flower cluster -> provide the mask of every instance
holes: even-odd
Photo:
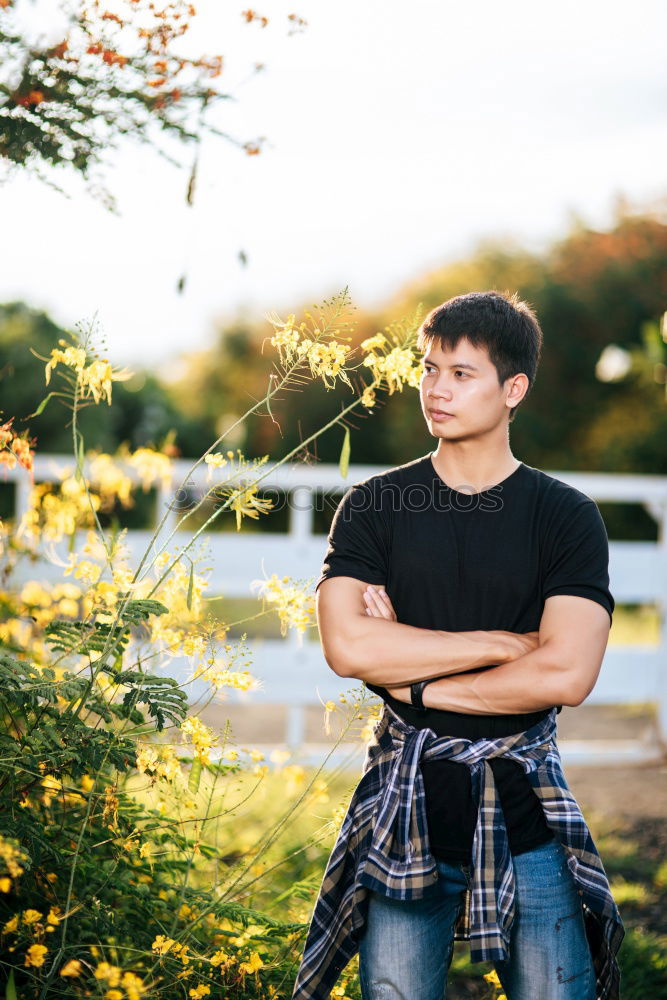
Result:
[[[142,774],[147,774],[154,782],[161,778],[172,783],[182,772],[178,761],[172,747],[166,744],[157,745],[145,743],[138,741],[136,750],[137,770]]]
[[[350,349],[334,337],[325,324],[321,328],[310,312],[305,311],[310,324],[303,322],[297,327],[294,314],[290,314],[285,322],[271,313],[267,318],[277,331],[270,339],[270,343],[277,348],[282,362],[287,367],[301,363],[308,363],[312,378],[322,378],[327,389],[334,388],[337,377],[351,386],[345,366],[351,353]]]
[[[33,468],[34,452],[31,447],[34,443],[34,439],[29,438],[27,432],[23,432],[19,435],[14,430],[12,426],[14,418],[12,417],[4,423],[0,424],[0,465],[4,466],[9,469],[13,469],[17,464],[31,472]]]
[[[0,892],[5,893],[10,892],[12,887],[12,880],[16,880],[24,871],[23,865],[27,860],[27,854],[21,849],[17,840],[0,836],[0,860],[2,864],[3,873],[0,876]]]
[[[266,580],[254,580],[251,584],[252,589],[257,588],[260,595],[270,604],[274,605],[278,613],[281,625],[281,635],[286,636],[288,628],[294,628],[299,635],[303,635],[312,622],[315,609],[314,597],[305,590],[304,586],[294,582],[287,576],[280,578],[274,573]]]
[[[108,988],[105,994],[106,1000],[124,1000],[123,993],[118,987],[122,987],[128,1000],[139,1000],[147,990],[141,978],[131,971],[124,971],[119,967],[106,962],[100,962],[94,971],[94,978],[104,983]]]
[[[214,658],[210,658],[206,666],[200,665],[195,668],[193,675],[195,679],[200,677],[210,683],[216,692],[224,688],[246,691],[257,690],[260,682],[248,670],[238,671],[231,670],[226,666],[218,666]]]
[[[396,346],[384,353],[376,353],[378,348],[385,349],[388,342],[382,334],[378,334],[362,342],[361,346],[362,350],[367,352],[362,364],[371,370],[375,381],[379,384],[385,384],[390,395],[397,390],[402,390],[404,384],[418,389],[420,380],[422,367],[411,349]]]
[[[51,483],[39,483],[34,486],[30,493],[27,509],[21,521],[17,533],[20,537],[24,536],[35,544],[40,539],[56,542],[72,535],[79,527],[90,526],[94,523],[93,512],[101,509],[101,497],[95,493],[87,493],[85,483],[75,475],[65,471],[56,490]]]
[[[120,451],[120,456],[126,459],[128,465],[136,471],[141,481],[142,488],[145,492],[159,482],[165,489],[171,485],[173,473],[173,463],[170,457],[164,453],[147,447],[140,447],[132,453]]]
[[[68,346],[65,340],[59,339],[61,347],[53,349],[45,368],[45,379],[47,386],[50,382],[52,371],[60,364],[72,370],[80,400],[92,398],[97,405],[103,397],[110,405],[112,390],[112,382],[125,381],[131,378],[133,373],[126,369],[114,369],[107,360],[97,359],[88,362],[87,351],[83,347]]]
[[[172,479],[172,460],[162,452],[142,447],[133,452],[122,447],[116,456],[100,452],[90,452],[85,476],[81,476],[68,469],[60,469],[58,485],[47,482],[36,484],[30,492],[28,507],[18,531],[34,543],[40,538],[56,542],[71,535],[79,528],[94,525],[93,512],[111,511],[118,502],[125,508],[133,506],[133,479],[125,472],[126,467],[135,471],[144,493],[157,483],[168,486]]]
[[[184,736],[188,737],[193,746],[196,756],[202,764],[210,764],[210,751],[216,742],[212,729],[203,723],[196,716],[191,716],[183,722],[180,728]]]

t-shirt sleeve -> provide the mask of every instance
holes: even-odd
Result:
[[[388,572],[388,532],[378,493],[365,483],[353,485],[345,494],[334,513],[328,537],[328,545],[319,577],[315,585],[315,591],[324,579],[337,576],[353,577],[369,584],[386,585]]]
[[[574,509],[563,513],[547,547],[546,563],[542,579],[542,600],[559,593],[585,597],[595,601],[604,606],[612,620],[615,603],[609,587],[609,548],[606,527],[596,503],[591,499],[582,502]]]

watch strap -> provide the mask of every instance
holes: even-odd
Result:
[[[427,709],[423,702],[423,689],[431,680],[422,680],[424,681],[414,682],[411,685],[411,701],[412,705],[418,712],[425,712]]]

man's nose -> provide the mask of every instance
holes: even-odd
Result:
[[[451,400],[453,397],[452,391],[445,385],[441,386],[437,385],[429,388],[427,394],[428,397],[441,397]]]

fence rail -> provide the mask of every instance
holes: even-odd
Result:
[[[617,604],[640,603],[656,605],[660,625],[659,640],[655,646],[635,645],[608,647],[596,687],[586,700],[592,704],[654,703],[657,708],[659,738],[667,742],[667,476],[546,471],[590,496],[598,502],[641,503],[658,525],[657,542],[610,541],[610,587]],[[251,597],[250,581],[275,574],[305,580],[317,578],[326,546],[326,535],[313,532],[313,512],[326,494],[343,494],[351,484],[386,470],[383,466],[351,465],[347,479],[341,479],[337,465],[299,465],[284,466],[267,474],[261,484],[262,490],[275,490],[289,508],[289,527],[285,533],[211,532],[205,533],[212,570],[208,592],[229,597]],[[252,699],[289,706],[286,743],[296,749],[303,741],[303,709],[307,705],[338,698],[343,682],[326,665],[318,643],[290,637],[282,641],[254,639],[248,643],[252,651],[253,669],[263,686],[250,697],[234,692],[231,698],[252,704]],[[184,507],[184,497],[208,487],[207,472],[201,467],[190,474],[191,462],[174,462],[172,483],[157,488],[157,519],[167,516],[154,550],[177,547],[189,536],[178,531],[171,538]],[[40,455],[35,460],[35,481],[58,481],[64,470],[74,468],[71,457]],[[38,577],[49,581],[62,577],[62,567],[46,562],[37,567],[23,564],[17,570],[17,582]],[[23,469],[7,470],[16,485],[15,515],[20,517],[27,507],[30,485]],[[144,553],[153,532],[138,530],[128,532],[126,539],[133,561]],[[190,671],[187,662],[176,660],[169,665],[170,675],[183,678]],[[632,746],[625,756],[642,757],[642,748]],[[73,546],[77,552],[86,540],[82,532]],[[65,563],[66,546],[55,549]],[[616,759],[610,748],[607,759]]]

